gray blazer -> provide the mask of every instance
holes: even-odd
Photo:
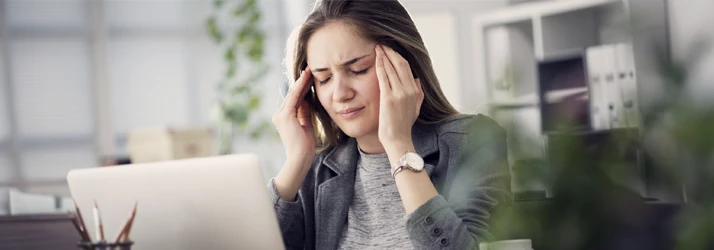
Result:
[[[431,199],[407,216],[406,228],[415,249],[475,249],[480,241],[488,239],[489,221],[492,209],[498,204],[510,204],[510,177],[507,162],[506,133],[495,121],[483,115],[460,115],[436,125],[414,125],[412,136],[417,153],[425,159],[425,169],[440,195]],[[277,193],[272,179],[268,185],[285,244],[288,249],[336,249],[347,220],[348,210],[353,196],[358,150],[356,140],[351,138],[346,143],[318,153],[294,202],[283,200]]]

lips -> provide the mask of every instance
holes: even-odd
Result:
[[[351,118],[356,116],[366,107],[360,107],[356,108],[349,108],[343,109],[337,112],[337,114],[338,114],[345,118]]]

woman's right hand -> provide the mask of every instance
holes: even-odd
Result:
[[[311,111],[308,103],[304,98],[307,93],[310,89],[312,77],[309,67],[301,75],[293,85],[285,99],[272,119],[277,129],[286,152],[286,160],[285,164],[275,180],[275,184],[281,197],[287,200],[293,200],[299,189],[311,164],[315,157],[317,139],[315,135],[311,118]]]

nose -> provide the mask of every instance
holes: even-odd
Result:
[[[334,80],[335,88],[333,94],[333,101],[338,102],[345,102],[350,100],[354,97],[355,93],[349,81],[346,79],[340,76],[334,76]]]

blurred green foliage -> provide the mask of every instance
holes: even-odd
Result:
[[[679,59],[671,59],[663,50],[651,49],[659,60],[648,63],[655,69],[662,86],[656,86],[640,79],[639,88],[663,88],[662,95],[655,98],[641,109],[641,126],[635,131],[624,130],[597,135],[597,143],[572,131],[560,137],[549,136],[546,157],[541,161],[530,161],[531,166],[518,166],[519,172],[513,180],[513,186],[524,186],[533,181],[545,183],[552,197],[545,199],[526,200],[516,201],[509,211],[495,211],[492,217],[492,232],[496,240],[524,238],[532,238],[535,250],[546,249],[662,249],[695,250],[714,249],[714,165],[714,102],[696,101],[690,96],[693,86],[714,86],[714,79],[694,79],[692,69],[701,68],[702,56],[711,54],[711,42],[700,41],[689,47],[688,52]],[[683,202],[676,204],[664,204],[677,206],[676,212],[670,219],[654,216],[648,205],[664,203],[644,198],[636,191],[619,181],[632,174],[628,172],[629,158],[639,154],[640,166],[646,166],[648,175],[656,175],[659,184],[682,196]],[[653,232],[655,226],[660,226],[663,231]],[[656,245],[668,241],[672,246]]]
[[[689,92],[702,86],[714,86],[714,79],[695,79],[693,70],[704,65],[703,56],[711,54],[711,41],[699,40],[692,44],[680,58],[667,60],[660,51],[658,54],[661,59],[657,61],[659,76],[665,83],[667,94],[658,100],[652,109],[644,111],[646,118],[644,122],[648,133],[657,133],[663,138],[662,142],[667,145],[667,150],[661,150],[652,155],[656,170],[670,177],[669,183],[683,184],[686,204],[676,220],[676,249],[687,250],[714,249],[714,180],[714,102],[693,99]]]
[[[210,37],[223,51],[223,61],[226,65],[224,77],[217,86],[217,111],[221,141],[220,154],[229,154],[233,151],[232,147],[236,129],[240,132],[247,133],[253,140],[271,131],[272,125],[268,119],[255,115],[261,106],[262,94],[257,85],[270,69],[264,59],[265,35],[259,26],[261,18],[261,11],[256,0],[230,1],[214,0],[213,5],[214,9],[212,14],[205,22],[206,29]]]

